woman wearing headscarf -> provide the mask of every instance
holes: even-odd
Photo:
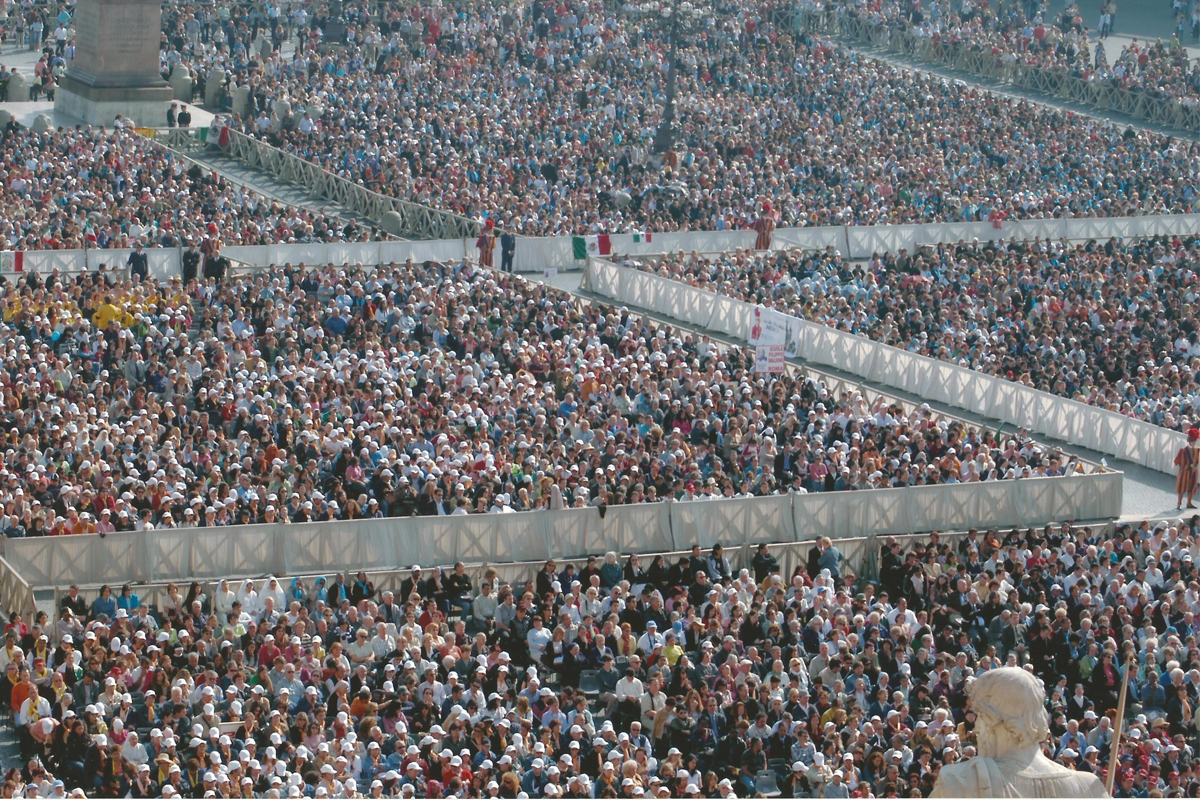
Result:
[[[308,590],[304,583],[299,577],[294,577],[290,585],[288,591],[288,598],[289,602],[298,602],[304,605],[307,601]]]
[[[232,609],[234,603],[237,598],[236,594],[229,588],[228,580],[222,579],[219,583],[214,595],[213,601],[215,610],[219,620],[223,623]]]
[[[314,582],[313,586],[309,591],[307,595],[307,605],[311,613],[315,611],[318,602],[325,602],[327,595],[327,578],[324,576],[319,576]]]
[[[281,612],[286,611],[288,605],[286,593],[280,584],[277,578],[273,576],[268,576],[264,581],[258,593],[258,600],[260,608],[265,606],[265,602],[269,598],[273,600],[275,610]]]
[[[253,581],[248,579],[243,582],[242,586],[236,594],[237,601],[241,603],[242,611],[252,615],[258,612],[260,606],[258,594],[253,585]]]

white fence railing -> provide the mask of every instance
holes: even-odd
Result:
[[[1163,215],[1134,217],[1035,220],[1003,223],[999,230],[990,223],[938,223],[915,225],[780,228],[773,235],[772,250],[819,249],[831,246],[855,259],[869,258],[873,252],[912,250],[924,244],[970,240],[1047,238],[1077,240],[1164,235],[1200,235],[1200,215]],[[473,238],[414,241],[347,242],[261,245],[229,245],[222,251],[232,259],[253,267],[304,263],[308,265],[359,263],[370,266],[405,261],[451,261],[478,256]],[[653,233],[650,239],[632,234],[613,234],[609,237],[613,253],[628,255],[650,255],[677,251],[711,253],[753,248],[756,234],[751,231]],[[24,270],[73,273],[98,269],[100,263],[123,268],[130,251],[125,249],[23,251]],[[581,268],[584,262],[575,259],[571,236],[553,237],[518,237],[514,260],[515,271],[524,272]],[[159,278],[181,274],[182,248],[148,248],[150,273]],[[495,255],[495,266],[499,266],[499,253]]]
[[[815,364],[837,368],[883,385],[969,411],[1052,438],[1108,454],[1161,472],[1174,473],[1173,458],[1185,439],[1179,432],[1032,388],[965,367],[929,358],[816,323],[786,316],[788,352]],[[592,258],[585,278],[590,290],[612,299],[749,342],[757,306],[662,277]],[[780,313],[757,308],[758,313]]]
[[[840,538],[836,544],[844,557],[844,572],[866,577],[877,575],[880,541],[876,535]],[[500,580],[513,585],[522,584],[543,568],[544,560],[495,563],[463,563],[476,590],[486,573],[494,571]],[[781,575],[790,576],[795,569],[804,569],[812,542],[795,543],[768,543],[768,550],[780,563]],[[378,592],[391,591],[398,595],[404,580],[412,574],[407,564],[401,568],[372,567],[367,570]],[[136,590],[142,602],[162,608],[170,585],[179,581],[157,579],[138,584]],[[724,553],[734,571],[744,568],[753,570],[753,559],[758,549],[758,542],[741,545],[725,545]],[[662,551],[647,547],[637,551],[644,565],[649,565],[655,555],[664,555],[672,565],[681,558],[690,556],[690,547],[678,550]],[[309,588],[319,576],[329,578],[332,572],[344,570],[340,565],[329,565],[313,572],[291,572],[287,577],[300,577]],[[919,542],[928,543],[929,532],[895,535],[904,550]],[[965,535],[965,531],[941,531],[939,541],[953,545]],[[203,591],[212,598],[221,579],[199,579]],[[54,588],[54,607],[58,609],[69,588],[62,583]],[[78,586],[87,597],[97,594],[101,585],[77,582]],[[245,575],[221,576],[233,583],[240,579],[260,577],[263,573],[249,573]],[[451,565],[422,563],[424,569]],[[187,586],[179,586],[181,593],[186,593]],[[1098,525],[1099,530],[1107,529],[1106,525]]]
[[[1066,477],[711,501],[659,503],[608,508],[603,516],[596,508],[448,517],[395,518],[347,522],[239,526],[177,530],[0,540],[4,558],[29,586],[40,587],[69,583],[90,584],[318,573],[333,569],[387,569],[414,564],[491,563],[531,561],[609,551],[628,552],[675,551],[692,545],[804,542],[822,535],[837,539],[895,533],[1030,525],[1069,519],[1106,520],[1120,516],[1123,478],[1118,471]]]

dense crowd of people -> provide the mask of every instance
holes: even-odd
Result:
[[[0,139],[0,161],[7,175],[0,188],[0,236],[4,250],[131,247],[139,242],[151,247],[172,247],[210,239],[226,244],[269,244],[283,242],[352,241],[370,239],[370,229],[318,213],[282,205],[173,156],[167,149],[132,131],[76,128],[39,133],[13,124]]]
[[[259,797],[747,797],[774,790],[786,797],[928,797],[943,766],[973,757],[981,734],[969,687],[974,678],[1000,666],[1023,667],[1045,686],[1046,754],[1068,767],[1105,777],[1115,751],[1114,797],[1195,797],[1200,791],[1196,757],[1200,662],[1195,633],[1200,517],[1152,524],[975,531],[959,536],[882,542],[877,574],[862,580],[832,542],[823,538],[785,568],[766,546],[748,548],[735,564],[720,546],[671,559],[649,554],[547,562],[537,573],[508,582],[489,569],[473,576],[460,565],[413,570],[395,585],[377,586],[368,574],[192,584],[184,596],[175,585],[153,609],[129,585],[91,595],[71,586],[53,618],[9,619],[0,656],[0,693],[20,737],[24,764],[6,774],[4,796]],[[1124,735],[1113,741],[1117,699],[1129,679]]]
[[[785,568],[765,545],[735,564],[720,546],[679,558],[602,554],[515,579],[447,564],[377,587],[369,574],[218,582],[143,600],[134,586],[65,593],[53,618],[10,616],[0,651],[0,701],[10,709],[23,760],[0,784],[0,797],[744,797],[775,789],[787,797],[928,797],[941,768],[977,754],[970,680],[1000,665],[1025,667],[1044,682],[1051,758],[1101,776],[1117,750],[1114,797],[1199,796],[1200,654],[1193,617],[1200,608],[1200,516],[1152,524],[935,534],[907,548],[889,538],[871,564],[852,564],[825,538]],[[183,165],[126,131],[5,132],[1,232],[10,247],[185,245],[190,275],[158,281],[111,264],[86,275],[21,273],[0,285],[0,430],[7,431],[0,481],[0,535],[16,537],[419,515],[454,515],[1033,478],[1071,474],[1084,465],[1015,431],[1003,435],[884,398],[872,403],[802,372],[757,373],[752,353],[470,263],[274,267],[245,277],[194,272],[218,244],[357,239],[368,232],[269,203]],[[195,69],[199,86],[225,72],[252,89],[245,129],[372,187],[532,233],[749,227],[766,213],[781,225],[1194,211],[1194,148],[884,67],[834,43],[776,30],[765,12],[718,7],[680,47],[680,147],[657,169],[649,159],[665,73],[665,35],[624,9],[578,4],[430,6],[345,2],[339,20],[324,5],[173,5],[165,11],[164,69]],[[837,252],[669,256],[645,269],[1178,428],[1192,425],[1196,240],[1067,245],[1054,242],[943,245],[850,265]],[[1115,701],[1127,676],[1131,698],[1125,736],[1114,742]],[[271,121],[274,103],[286,98],[296,116],[283,130]]]
[[[838,251],[757,253],[746,251],[717,255],[675,254],[659,259],[628,259],[642,269],[917,352],[1183,431],[1200,421],[1196,373],[1200,351],[1192,310],[1196,302],[1200,239],[1162,238],[1076,243],[1045,241],[964,243],[925,246],[917,252],[877,255],[861,265],[849,262]]]
[[[1077,3],[1069,2],[1062,7],[1036,2],[980,3],[970,2],[913,4],[908,2],[861,3],[856,0],[802,0],[799,7],[812,12],[835,12],[847,20],[856,19],[910,33],[929,42],[933,58],[946,58],[963,49],[995,57],[998,62],[1041,68],[1162,99],[1173,99],[1193,108],[1200,99],[1200,64],[1190,57],[1183,41],[1200,42],[1200,8],[1178,3],[1178,25],[1169,40],[1133,40],[1116,48],[1106,41],[1115,24],[1116,4],[1105,1],[1094,25],[1086,24]]]
[[[890,67],[826,39],[775,27],[774,7],[705,9],[677,43],[679,144],[659,160],[652,154],[667,74],[667,27],[640,17],[639,7],[609,8],[596,4],[538,3],[512,7],[484,3],[462,10],[444,6],[386,6],[383,14],[369,17],[366,3],[342,3],[346,31],[335,47],[321,46],[323,28],[308,16],[287,45],[277,49],[265,26],[227,23],[222,43],[191,45],[182,35],[174,59],[212,80],[229,80],[228,104],[239,86],[249,87],[249,106],[237,123],[247,132],[379,191],[478,218],[526,234],[747,228],[766,212],[779,225],[866,224],[1025,217],[1130,215],[1190,211],[1195,207],[1195,145],[1146,134],[1132,136],[1123,128]]]
[[[378,269],[285,267],[222,281],[131,281],[112,270],[71,277],[28,274],[4,288],[2,406],[10,453],[0,474],[4,536],[29,536],[265,522],[495,512],[813,491],[831,491],[1062,475],[1083,469],[1083,464],[1014,432],[1004,436],[881,398],[870,405],[856,392],[835,390],[800,373],[756,374],[751,351],[651,323],[622,309],[573,304],[567,293],[471,265],[409,264]]]

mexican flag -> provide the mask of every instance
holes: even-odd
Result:
[[[635,243],[642,242],[652,242],[652,232],[635,232],[633,234],[633,240]]]
[[[573,251],[573,257],[577,260],[583,260],[591,256],[609,255],[612,251],[609,234],[604,234],[572,237]]]

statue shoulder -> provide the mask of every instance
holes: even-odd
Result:
[[[941,767],[931,798],[994,797],[992,790],[991,773],[995,766],[991,759],[977,756],[966,761]]]
[[[1076,771],[1075,776],[1075,785],[1073,795],[1080,797],[1110,797],[1101,778],[1094,774],[1080,771]]]
[[[1096,775],[1088,772],[1069,769],[1051,760],[1040,753],[1033,768],[1022,772],[1022,777],[1039,782],[1040,791],[1044,796],[1097,797],[1108,797],[1104,782]]]

